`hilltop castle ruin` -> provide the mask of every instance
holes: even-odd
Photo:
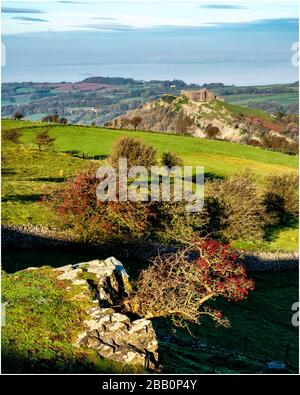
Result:
[[[185,96],[190,100],[198,102],[205,102],[212,101],[217,99],[217,96],[212,92],[205,88],[195,91],[181,91],[181,94]]]

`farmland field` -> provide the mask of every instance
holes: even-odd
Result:
[[[272,94],[261,96],[263,95],[247,94],[242,94],[232,95],[228,98],[228,102],[233,104],[246,105],[250,102],[254,102],[256,103],[269,101],[271,102],[275,102],[279,104],[284,106],[285,105],[292,104],[296,102],[298,98],[298,93],[290,93],[286,94]]]
[[[79,170],[87,167],[94,160],[102,161],[106,159],[114,142],[120,137],[126,135],[137,137],[152,145],[157,149],[159,156],[167,150],[174,152],[183,159],[186,165],[197,165],[204,166],[206,177],[211,178],[215,177],[222,178],[239,171],[247,170],[252,172],[260,188],[264,186],[265,177],[269,175],[297,172],[298,157],[283,154],[254,147],[227,142],[172,135],[167,134],[136,131],[112,130],[96,127],[64,126],[43,124],[39,122],[34,122],[2,120],[2,130],[18,128],[22,134],[20,145],[4,142],[3,149],[2,222],[8,224],[18,224],[55,225],[55,219],[52,213],[41,200],[41,196],[56,188],[60,188],[63,182]],[[260,243],[250,243],[243,241],[235,242],[235,246],[253,250],[261,249],[274,251],[278,250],[293,251],[297,249],[298,239],[297,224],[293,224],[289,227],[273,230],[270,240]],[[53,151],[38,151],[33,141],[35,134],[44,128],[49,128],[51,136],[56,138]]]

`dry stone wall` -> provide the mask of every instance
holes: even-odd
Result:
[[[85,346],[96,350],[99,355],[104,358],[109,358],[117,362],[153,369],[159,368],[158,357],[158,344],[155,332],[150,320],[143,319],[132,319],[129,315],[119,312],[115,306],[118,306],[121,299],[130,293],[131,287],[128,275],[122,263],[113,257],[104,260],[98,260],[61,267],[53,270],[57,271],[59,280],[69,280],[73,285],[82,287],[82,292],[75,297],[90,297],[92,291],[94,306],[88,308],[86,311],[88,318],[84,321],[85,330],[78,335],[75,344],[77,346]]]

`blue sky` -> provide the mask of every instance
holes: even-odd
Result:
[[[106,1],[97,0],[40,1],[2,1],[2,32],[7,54],[7,64],[2,71],[2,81],[45,81],[78,80],[91,75],[127,76],[142,79],[181,78],[190,82],[222,82],[239,84],[287,82],[297,80],[297,69],[291,65],[291,46],[298,38],[298,3],[294,1],[225,1],[195,0],[185,1],[168,0]]]

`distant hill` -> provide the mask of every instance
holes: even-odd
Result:
[[[167,132],[192,135],[196,137],[203,137],[214,138],[237,142],[257,144],[267,136],[281,136],[288,141],[296,138],[298,131],[295,121],[293,124],[294,128],[294,133],[287,133],[292,120],[288,117],[275,117],[261,110],[246,108],[228,103],[206,88],[195,91],[183,91],[179,96],[165,95],[159,99],[145,104],[139,108],[128,112],[126,115],[118,117],[105,125],[114,128],[139,129],[160,132]]]
[[[97,83],[115,85],[121,85],[132,84],[136,84],[138,85],[143,83],[139,81],[137,81],[131,78],[115,77],[89,77],[85,79],[79,82],[82,83]]]
[[[41,120],[45,115],[57,113],[59,116],[67,118],[69,123],[86,125],[94,123],[99,126],[131,110],[136,109],[148,102],[158,99],[165,94],[176,96],[180,95],[181,90],[196,90],[202,88],[206,88],[214,92],[218,96],[223,97],[226,102],[250,108],[261,109],[274,115],[278,111],[288,114],[298,114],[298,83],[275,85],[239,87],[232,85],[225,85],[220,82],[204,84],[202,87],[196,84],[188,84],[181,80],[163,80],[137,81],[131,78],[94,76],[79,82],[36,83],[32,82],[13,83],[2,83],[2,117],[12,117],[15,112],[20,111],[27,120]]]

